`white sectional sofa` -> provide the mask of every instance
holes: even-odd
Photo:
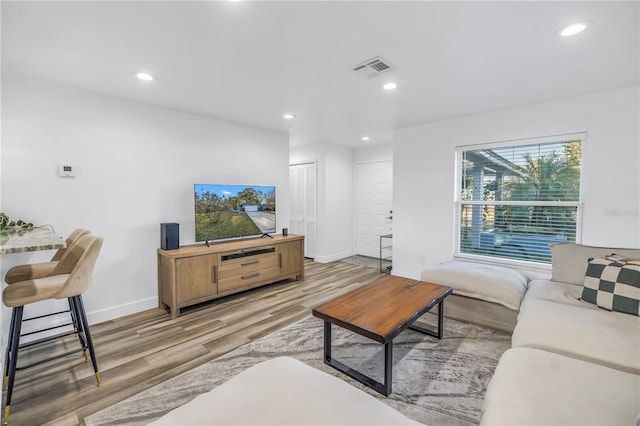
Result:
[[[454,289],[453,293],[447,297],[445,305],[445,313],[447,317],[478,324],[505,331],[512,332],[516,324],[519,310],[530,280],[529,276],[521,271],[515,269],[473,262],[453,260],[423,271],[420,280],[449,286]]]
[[[497,313],[502,315],[497,328],[508,329],[511,324],[504,321],[506,308],[515,313],[516,322],[513,329],[512,348],[504,353],[486,392],[481,423],[486,425],[515,424],[583,425],[590,424],[637,424],[640,414],[640,316],[606,310],[581,299],[588,258],[603,258],[614,253],[629,259],[640,259],[640,250],[586,246],[574,244],[560,244],[552,247],[552,272],[550,277],[536,280],[524,273],[497,266],[479,265],[477,274],[473,263],[452,261],[423,272],[421,279],[451,286],[463,306],[477,304],[484,308],[464,311],[454,309],[459,300],[453,299],[453,317],[491,326],[495,321],[485,316]],[[497,290],[506,287],[511,289],[502,300]],[[514,292],[522,295],[520,304],[514,304]],[[493,276],[498,284],[492,284]]]
[[[420,279],[454,287],[454,292],[445,302],[445,315],[512,331],[512,348],[503,353],[486,392],[481,420],[482,425],[640,425],[640,316],[607,310],[580,300],[588,258],[615,254],[631,259],[640,259],[640,250],[591,247],[573,244],[560,244],[552,247],[552,276],[540,278],[512,268],[460,261],[451,261],[424,271]],[[170,412],[152,424],[156,425],[243,424],[368,424],[419,424],[344,381],[308,366],[292,358],[280,357],[254,365],[213,390]]]
[[[150,424],[155,425],[359,425],[420,425],[377,399],[343,380],[309,366],[298,360],[288,357],[277,357],[254,365],[210,391],[200,395],[188,403],[169,412]]]

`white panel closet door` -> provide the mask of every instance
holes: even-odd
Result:
[[[305,242],[304,253],[305,257],[311,258],[315,258],[316,234],[316,167],[315,163],[290,166],[290,232],[305,236]]]
[[[380,257],[380,236],[391,234],[392,212],[392,189],[393,169],[391,161],[370,163],[361,163],[356,165],[356,254],[373,257]]]
[[[302,235],[304,231],[304,222],[303,224],[304,212],[303,207],[299,201],[300,195],[304,189],[301,185],[303,185],[303,170],[293,166],[290,166],[290,217],[289,232]]]

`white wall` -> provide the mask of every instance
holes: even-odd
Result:
[[[422,268],[450,259],[454,251],[454,167],[456,146],[494,142],[581,132],[587,132],[588,138],[583,147],[583,191],[584,197],[582,243],[592,245],[627,247],[640,247],[640,172],[639,87],[628,88],[433,123],[395,130],[394,148],[394,274],[418,279]]]
[[[373,162],[386,161],[393,161],[393,144],[388,144],[374,145],[362,147],[354,149],[354,162],[357,163]]]
[[[90,323],[95,323],[157,306],[157,249],[160,243],[160,222],[176,222],[180,224],[181,245],[194,243],[193,183],[214,183],[275,185],[278,211],[277,230],[289,225],[288,163],[289,159],[288,135],[219,121],[95,94],[3,76],[2,99],[2,156],[1,209],[11,217],[22,218],[37,225],[52,224],[59,235],[68,235],[75,227],[85,227],[104,238],[104,245],[96,266],[93,286],[84,296]],[[12,265],[48,260],[53,252],[2,255],[2,275]],[[57,178],[57,164],[72,164],[77,169],[77,178]]]
[[[354,190],[353,149],[329,144],[316,144],[291,148],[289,164],[298,164],[315,162],[317,167],[317,205],[318,209],[317,222],[317,243],[315,260],[322,263],[329,262],[353,255],[353,200]]]

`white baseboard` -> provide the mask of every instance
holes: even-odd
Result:
[[[148,298],[139,300],[124,304],[119,305],[96,311],[91,312],[87,312],[87,318],[90,325],[99,323],[111,320],[128,315],[159,307],[158,306],[158,296]]]
[[[313,260],[319,263],[327,263],[342,259],[348,257],[352,256],[353,254],[351,250],[344,250],[346,251],[325,256],[316,256]]]
[[[421,277],[416,277],[415,274],[407,271],[398,270],[396,270],[395,266],[392,270],[391,275],[396,276],[404,278],[414,279],[418,279]]]

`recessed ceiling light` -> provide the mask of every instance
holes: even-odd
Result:
[[[393,90],[397,88],[397,84],[393,82],[389,82],[383,85],[383,89],[388,90]]]
[[[590,21],[585,21],[581,22],[578,22],[570,25],[559,30],[559,34],[564,37],[568,37],[574,35],[575,35],[583,31],[590,25]]]
[[[370,139],[370,137],[368,136],[362,136],[361,139],[363,141],[369,141]]]
[[[136,72],[135,75],[138,79],[145,81],[150,81],[157,80],[157,77],[154,76],[148,73],[142,72]]]
[[[283,115],[283,118],[289,120],[293,119],[294,117],[295,119],[295,115],[290,113],[287,113]]]

